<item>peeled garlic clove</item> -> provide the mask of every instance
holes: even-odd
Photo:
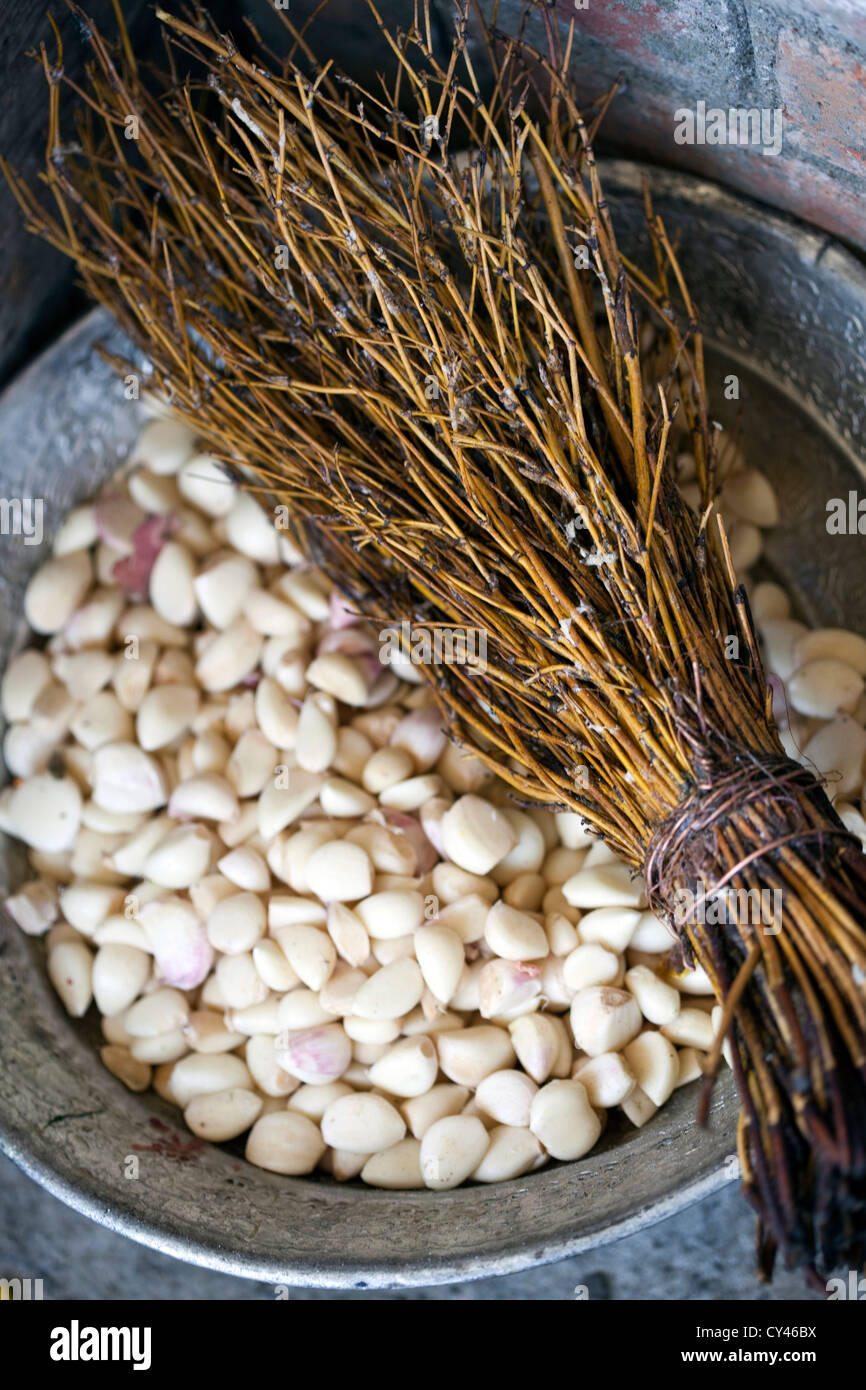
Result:
[[[645,885],[642,875],[637,875],[623,862],[615,861],[583,868],[563,884],[562,891],[568,903],[583,910],[611,907],[643,908],[645,904]]]
[[[485,926],[485,938],[489,947],[498,956],[509,961],[522,961],[540,959],[549,954],[549,944],[543,926],[530,916],[500,901],[488,911]]]
[[[553,1019],[546,1014],[535,1013],[517,1018],[508,1025],[514,1052],[521,1065],[531,1078],[541,1086],[552,1073],[560,1051],[561,1039]]]
[[[657,1107],[662,1106],[678,1084],[679,1074],[679,1062],[676,1050],[668,1039],[661,1032],[645,1031],[624,1047],[623,1056],[637,1083],[641,1089]]]
[[[675,943],[675,938],[671,929],[652,912],[648,910],[640,914],[639,920],[632,934],[629,944],[632,949],[654,953],[669,952]]]
[[[94,998],[101,1015],[110,1016],[122,1013],[133,1003],[140,993],[150,975],[151,967],[151,958],[146,952],[129,945],[107,944],[100,947],[94,958],[92,981]]]
[[[529,1129],[502,1124],[494,1127],[489,1133],[489,1146],[482,1160],[470,1176],[475,1182],[499,1182],[518,1178],[540,1166],[547,1159],[540,1142]]]
[[[242,798],[258,796],[275,773],[279,759],[275,748],[258,729],[247,729],[241,734],[226,765],[225,774],[229,782],[233,785],[238,796]]]
[[[271,878],[267,864],[258,851],[248,846],[242,846],[233,850],[218,861],[217,867],[222,875],[240,889],[257,893],[269,891]]]
[[[622,1103],[630,1093],[635,1084],[635,1076],[623,1055],[613,1052],[600,1054],[594,1058],[581,1060],[573,1067],[572,1078],[579,1080],[586,1090],[590,1104],[597,1108],[607,1109]]]
[[[195,454],[182,464],[177,475],[177,484],[180,492],[191,504],[211,517],[225,517],[234,505],[237,489],[222,463],[207,454]]]
[[[98,540],[98,532],[95,519],[95,510],[93,504],[86,504],[74,508],[66,514],[57,529],[52,548],[55,555],[61,556],[75,551],[89,549]]]
[[[196,679],[205,690],[213,692],[227,690],[239,684],[253,671],[259,660],[263,640],[241,616],[233,622],[210,643],[199,658],[195,669]]]
[[[795,710],[804,715],[830,720],[840,713],[851,713],[856,706],[866,686],[864,679],[855,669],[839,659],[830,657],[811,660],[794,671],[787,683],[787,692],[790,703]]]
[[[92,998],[92,978],[93,958],[89,949],[80,940],[60,941],[49,950],[47,964],[48,976],[68,1013],[73,1017],[83,1017],[90,1005]]]
[[[729,512],[742,521],[754,523],[755,527],[770,528],[779,523],[779,506],[774,489],[764,474],[755,468],[744,468],[729,475],[723,486],[720,503],[725,515]]]
[[[699,1056],[695,1049],[686,1046],[678,1051],[678,1076],[676,1084],[677,1088],[701,1077],[703,1072]]]
[[[542,1087],[533,1099],[531,1109],[530,1128],[550,1155],[562,1161],[571,1161],[580,1158],[593,1147],[601,1133],[601,1123],[590,1103],[585,1087],[576,1080],[553,1080]]]
[[[177,988],[165,987],[156,990],[140,998],[125,1013],[123,1022],[127,1032],[132,1038],[153,1037],[184,1027],[188,1021],[190,1010],[184,995]]]
[[[444,750],[447,742],[442,723],[442,716],[436,708],[429,707],[413,711],[404,717],[395,728],[390,739],[390,747],[408,752],[416,771],[424,772],[434,767]]]
[[[335,1100],[343,1096],[352,1094],[352,1088],[344,1082],[334,1082],[325,1084],[302,1084],[291,1096],[288,1102],[288,1108],[305,1115],[316,1123],[320,1122],[328,1106]]]
[[[457,801],[442,817],[441,826],[442,843],[447,857],[460,867],[470,872],[482,875],[486,874],[513,849],[517,841],[517,835],[503,812],[479,796],[468,794]]]
[[[626,989],[635,997],[644,1017],[649,1022],[660,1026],[671,1022],[680,1011],[681,999],[679,992],[661,979],[652,970],[645,966],[635,966],[627,972],[625,978]],[[643,1086],[652,1099],[656,1098],[648,1087]]]
[[[8,806],[8,820],[10,832],[34,849],[50,854],[63,852],[74,845],[80,824],[82,805],[81,793],[76,783],[69,777],[57,778],[44,774],[28,778],[13,789]]]
[[[361,966],[368,959],[370,952],[370,939],[365,927],[357,914],[340,902],[333,902],[329,905],[327,917],[327,929],[340,956],[351,966]]]
[[[175,474],[191,453],[195,435],[189,427],[177,419],[154,419],[143,428],[130,455],[129,465],[144,464],[152,471],[161,476]]]
[[[361,1180],[369,1185],[389,1190],[407,1190],[425,1187],[420,1164],[420,1142],[413,1138],[406,1138],[388,1148],[373,1154],[367,1160],[360,1173]]]
[[[207,936],[213,949],[227,955],[237,955],[250,951],[266,933],[266,911],[261,899],[252,892],[240,892],[232,895],[217,904],[209,916],[207,923]]]
[[[199,776],[190,777],[180,782],[171,793],[167,812],[172,819],[183,820],[192,818],[222,822],[236,822],[241,814],[236,792],[225,778],[215,773],[206,773]]]
[[[321,1120],[322,1137],[329,1146],[349,1152],[367,1155],[391,1148],[405,1137],[406,1129],[405,1123],[396,1108],[383,1097],[372,1093],[355,1093],[335,1099],[326,1109]]]
[[[512,1069],[503,1069],[490,1074],[481,1081],[476,1091],[475,1097],[478,1107],[500,1124],[512,1126],[529,1126],[532,1100],[539,1089],[536,1083],[523,1072]]]
[[[358,663],[350,657],[340,652],[330,652],[316,658],[307,669],[306,676],[309,683],[317,689],[327,693],[346,704],[353,706],[363,705],[369,693],[367,682]]]
[[[866,676],[866,638],[856,633],[836,628],[822,628],[804,633],[796,642],[793,654],[796,667],[821,658],[841,661],[862,676]]]
[[[331,610],[330,596],[314,571],[308,568],[295,567],[289,570],[281,576],[278,587],[302,613],[314,622],[320,623],[329,618]]]
[[[296,754],[299,766],[309,772],[323,772],[330,768],[337,753],[337,736],[335,707],[326,707],[323,696],[310,695],[303,703],[297,725],[296,740]]]
[[[224,551],[214,556],[200,571],[193,583],[196,600],[207,622],[219,630],[225,630],[241,617],[244,602],[247,595],[257,583],[258,573],[251,561],[243,556]]]
[[[231,1088],[253,1089],[252,1077],[244,1061],[236,1055],[227,1053],[190,1053],[177,1061],[171,1075],[171,1090],[179,1105],[185,1108],[195,1097],[212,1094]]]
[[[638,910],[619,907],[600,907],[585,913],[580,919],[578,932],[581,943],[597,943],[614,952],[621,953],[628,947],[642,915]]]
[[[286,1110],[261,1116],[255,1123],[250,1133],[245,1151],[247,1161],[266,1170],[287,1175],[301,1175],[312,1172],[324,1154],[326,1146],[316,1125],[304,1115]]]
[[[565,959],[562,970],[563,982],[572,995],[591,986],[617,984],[621,971],[620,956],[598,943],[588,943],[577,946]]]
[[[266,844],[297,819],[317,799],[322,781],[321,774],[308,773],[297,767],[293,767],[266,785],[259,798],[257,812],[259,833]],[[314,890],[325,901],[331,900]]]
[[[737,575],[742,575],[756,564],[762,552],[763,546],[763,538],[760,529],[749,521],[735,521],[728,532],[728,540],[732,566]]]
[[[130,1090],[138,1093],[146,1090],[151,1086],[152,1074],[151,1065],[138,1059],[125,1047],[110,1044],[100,1048],[100,1057],[106,1068]]]
[[[272,519],[263,510],[256,500],[247,492],[238,492],[231,509],[225,516],[224,521],[226,539],[235,550],[262,565],[277,565],[280,561],[279,536]]]
[[[759,628],[764,650],[765,668],[779,677],[786,682],[798,664],[794,655],[796,646],[808,631],[803,623],[789,619],[775,619],[760,623]]]
[[[150,811],[166,804],[168,796],[163,770],[155,760],[134,743],[114,743],[102,745],[94,751],[92,770],[92,798],[97,805],[109,811]]]
[[[639,1085],[635,1085],[621,1104],[621,1108],[631,1123],[637,1127],[641,1127],[654,1117],[659,1109]]]
[[[330,777],[322,786],[319,799],[323,813],[332,818],[353,818],[365,815],[376,806],[375,798],[352,782],[342,778]]]
[[[466,1115],[446,1116],[433,1123],[426,1131],[421,1142],[421,1171],[426,1186],[434,1190],[448,1190],[465,1181],[481,1162],[487,1151],[490,1143],[486,1129],[478,1117]]]
[[[224,1015],[207,1010],[200,1010],[191,1014],[182,1031],[190,1049],[197,1052],[232,1052],[244,1042],[244,1035],[239,1032],[232,1032],[227,1028]]]
[[[93,580],[93,572],[89,552],[77,550],[68,554],[52,558],[39,568],[29,581],[24,596],[24,614],[31,628],[38,633],[48,634],[60,631],[83,601]]]
[[[401,890],[397,889],[375,893],[358,902],[355,911],[373,940],[391,940],[413,933],[424,920],[424,899],[421,894],[412,890]]]
[[[538,872],[545,860],[546,846],[543,834],[537,822],[529,814],[506,807],[502,813],[511,826],[516,838],[515,845],[492,871],[492,876],[497,883],[503,886],[508,885],[523,874]]]
[[[270,677],[265,677],[258,684],[255,694],[255,710],[257,723],[265,737],[274,747],[282,749],[291,749],[295,746],[299,721],[298,712],[291,700],[276,680]]]
[[[178,541],[167,541],[163,545],[150,573],[148,587],[150,601],[158,615],[168,622],[183,627],[191,625],[197,617],[198,607],[194,586],[195,568],[193,558],[187,548]]]
[[[66,920],[82,934],[92,936],[96,929],[101,926],[109,915],[119,911],[122,905],[123,893],[115,887],[94,881],[82,880],[65,887],[61,895],[61,910]]]
[[[767,621],[779,619],[783,620],[790,617],[792,607],[790,597],[782,587],[772,582],[763,581],[755,585],[750,595],[750,602],[753,614],[759,625]]]
[[[337,903],[355,902],[370,895],[373,885],[373,869],[369,857],[361,847],[344,841],[333,841],[322,846],[311,855],[306,867],[307,880],[311,891],[324,903]]]
[[[17,925],[28,935],[40,936],[50,929],[57,920],[58,914],[58,902],[56,886],[42,879],[35,879],[21,886],[15,894],[5,900],[5,908]]]
[[[382,967],[371,976],[358,992],[353,1002],[353,1013],[359,1017],[374,1020],[390,1020],[402,1017],[419,1003],[424,989],[423,977],[416,961],[410,958],[402,958]]]
[[[437,1038],[441,1069],[448,1078],[458,1084],[475,1087],[491,1072],[511,1067],[515,1060],[515,1053],[508,1031],[493,1025],[480,1025],[458,1031],[442,1033]]]
[[[485,962],[479,972],[478,985],[478,1010],[483,1018],[494,1018],[509,1020],[538,1007],[542,989],[539,967],[518,961],[496,959]]]
[[[368,1076],[372,1085],[393,1095],[405,1098],[411,1098],[425,1093],[433,1087],[438,1071],[438,1059],[435,1046],[429,1037],[416,1036],[399,1041],[371,1066]]]
[[[464,944],[458,933],[446,926],[435,924],[418,926],[414,934],[415,954],[426,985],[441,1004],[448,1004],[457,988],[465,963]]]
[[[251,1090],[235,1087],[196,1096],[189,1103],[184,1112],[184,1119],[190,1130],[199,1137],[217,1143],[235,1138],[250,1128],[261,1113],[263,1100]]]
[[[187,889],[199,881],[208,872],[213,854],[213,838],[203,825],[192,823],[172,830],[163,838],[147,858],[144,867],[145,877],[162,887],[173,889]]]
[[[678,1046],[692,1047],[702,1051],[709,1051],[713,1046],[714,1032],[710,1015],[697,1008],[687,1007],[681,1009],[675,1018],[663,1026],[662,1031],[665,1037]]]
[[[641,1012],[635,999],[627,992],[606,986],[595,986],[578,991],[571,1006],[571,1023],[576,1046],[592,1057],[611,1051],[619,1051],[640,1032],[642,1021]]]
[[[364,765],[361,781],[365,789],[376,796],[395,784],[408,778],[412,772],[413,764],[409,753],[399,748],[383,748],[375,751]]]
[[[802,750],[802,759],[805,765],[812,767],[822,776],[826,778],[828,794],[837,798],[845,797],[859,790],[863,783],[863,770],[866,757],[866,731],[848,715],[839,715],[816,732]]]
[[[12,659],[3,675],[0,687],[0,709],[8,722],[23,722],[29,718],[34,704],[42,690],[51,682],[52,674],[48,661],[42,652],[32,649],[20,653]]]
[[[336,961],[336,948],[327,933],[310,925],[295,925],[276,929],[274,933],[292,968],[308,988],[315,991],[321,989],[333,972]]]

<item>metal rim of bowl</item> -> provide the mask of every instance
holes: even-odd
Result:
[[[272,1283],[329,1288],[386,1288],[424,1286],[504,1274],[574,1255],[633,1234],[716,1192],[731,1179],[723,1160],[732,1149],[736,1100],[729,1077],[725,1079],[711,1111],[720,1130],[703,1136],[695,1130],[698,1163],[689,1160],[693,1175],[666,1194],[659,1195],[601,1226],[586,1221],[581,1232],[568,1226],[537,1242],[519,1230],[491,1242],[480,1237],[477,1249],[452,1255],[427,1251],[412,1257],[401,1253],[367,1263],[356,1255],[342,1259],[333,1250],[324,1260],[291,1252],[263,1256],[244,1246],[242,1240],[186,1231],[178,1221],[146,1219],[128,1202],[107,1196],[105,1183],[82,1176],[65,1153],[51,1149],[31,1130],[25,1132],[0,1113],[0,1149],[32,1178],[68,1206],[109,1229],[186,1262]],[[759,221],[762,230],[788,243],[805,266],[815,266],[820,261],[846,283],[854,300],[866,309],[866,274],[856,260],[827,237],[704,181],[672,171],[649,169],[653,193],[692,206],[698,205],[735,222]],[[619,1144],[609,1150],[602,1148],[578,1163],[548,1168],[527,1178],[487,1188],[508,1206],[524,1192],[569,1185],[571,1170],[616,1166],[617,1153],[630,1145]],[[11,389],[25,390],[28,377],[71,342],[93,333],[107,321],[96,309],[72,327],[19,375],[0,399],[0,417]],[[414,1195],[435,1203],[446,1197],[458,1198],[441,1209],[442,1220],[457,1219],[479,1188],[461,1188],[449,1194],[404,1194],[341,1188],[340,1193],[368,1202],[395,1201]],[[607,189],[634,195],[646,170],[626,160],[603,161]],[[694,1098],[681,1092],[659,1116],[671,1111],[686,1127]],[[663,1133],[655,1144],[645,1143],[647,1161],[672,1141]],[[634,1134],[651,1139],[652,1127]],[[312,1194],[315,1185],[299,1180]],[[299,1179],[277,1179],[295,1186]]]

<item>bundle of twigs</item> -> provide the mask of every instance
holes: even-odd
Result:
[[[619,252],[584,123],[567,77],[570,44],[549,30],[550,56],[533,55],[522,39],[487,32],[493,91],[482,93],[461,12],[446,64],[437,60],[423,3],[406,35],[387,35],[398,69],[395,84],[362,91],[327,64],[310,68],[301,35],[285,60],[246,57],[197,10],[190,23],[162,14],[167,70],[140,72],[125,34],[115,47],[88,26],[95,61],[82,90],[77,142],[64,141],[58,120],[63,57],[42,55],[51,103],[45,179],[59,209],[54,217],[16,180],[31,226],[74,259],[91,294],[108,305],[153,364],[154,382],[225,460],[242,457],[276,499],[290,501],[303,544],[373,616],[483,628],[489,636],[486,673],[457,665],[436,669],[437,691],[453,738],[472,741],[518,796],[574,809],[647,879],[653,906],[668,916],[676,890],[706,880],[715,890],[771,887],[784,892],[781,932],[747,920],[679,925],[684,954],[706,968],[721,1002],[742,1106],[738,1145],[745,1188],[760,1212],[762,1265],[770,1269],[775,1250],[817,1272],[866,1256],[866,911],[866,862],[812,776],[782,753],[744,592],[735,582],[722,529],[718,545],[707,538],[715,475],[699,331],[673,247],[646,197],[654,267],[642,270]],[[706,511],[700,519],[680,500],[670,455],[674,398],[688,426]],[[667,343],[663,377],[648,390],[638,341],[638,310]],[[739,634],[741,658],[726,658],[725,636]]]

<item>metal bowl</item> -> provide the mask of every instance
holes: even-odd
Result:
[[[320,1178],[286,1179],[246,1165],[239,1148],[206,1146],[184,1134],[179,1115],[153,1095],[133,1095],[104,1070],[96,1055],[97,1023],[71,1023],[45,980],[42,943],[26,938],[6,919],[0,939],[0,1139],[6,1152],[50,1192],[99,1223],[182,1259],[277,1284],[367,1288],[425,1285],[509,1272],[585,1250],[649,1225],[719,1188],[732,1175],[737,1104],[729,1072],[719,1078],[708,1130],[694,1125],[695,1087],[686,1087],[641,1131],[612,1122],[600,1147],[579,1162],[551,1167],[517,1181],[444,1192],[390,1193]],[[783,521],[769,539],[765,563],[795,592],[806,619],[866,628],[866,576],[855,568],[863,543],[856,536],[827,538],[825,503],[862,484],[864,473],[859,447],[866,396],[866,365],[859,353],[866,316],[866,274],[852,258],[825,238],[697,180],[656,170],[649,172],[656,203],[671,232],[681,238],[683,265],[711,342],[708,379],[720,420],[743,423],[748,456],[769,471],[783,502]],[[0,398],[0,463],[3,497],[43,496],[46,536],[42,548],[5,536],[0,666],[22,638],[22,588],[68,507],[87,496],[119,465],[138,428],[135,405],[124,398],[123,385],[90,349],[97,338],[118,351],[123,341],[101,311],[80,321],[22,374]],[[634,256],[644,254],[639,166],[611,161],[603,171],[621,244]],[[7,844],[0,859],[1,888],[18,881],[25,868],[20,848]],[[739,400],[724,399],[725,377],[739,379]]]

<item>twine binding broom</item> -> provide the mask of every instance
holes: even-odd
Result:
[[[543,6],[550,56],[535,54],[524,40],[485,29],[493,92],[484,98],[461,8],[450,55],[437,61],[423,3],[406,35],[384,32],[398,77],[367,92],[314,59],[287,20],[290,56],[248,59],[196,9],[189,23],[162,13],[167,69],[140,73],[126,33],[111,46],[73,5],[93,49],[76,143],[63,143],[58,114],[64,55],[40,55],[51,94],[45,181],[58,206],[55,216],[6,168],[33,229],[73,258],[91,295],[108,306],[153,364],[153,382],[228,464],[242,457],[268,496],[291,504],[299,541],[372,618],[480,627],[489,635],[487,671],[452,665],[431,672],[452,738],[471,742],[519,797],[575,810],[646,879],[651,905],[675,926],[684,959],[703,965],[722,1004],[741,1105],[738,1147],[745,1190],[759,1212],[759,1265],[769,1274],[776,1250],[816,1278],[840,1263],[863,1264],[866,1223],[866,861],[812,775],[782,753],[744,591],[735,583],[723,528],[710,536],[716,470],[698,322],[669,237],[645,195],[654,266],[649,273],[619,252],[585,125],[567,76],[573,29],[562,47]],[[705,881],[714,892],[772,887],[784,895],[780,932],[747,922],[672,922],[675,894]],[[675,399],[691,438],[704,510],[698,519],[679,497],[672,462]],[[639,346],[638,313],[666,344],[647,364]],[[700,1113],[705,1116],[721,1040],[709,1060]],[[739,634],[742,658],[725,659],[727,634]]]

